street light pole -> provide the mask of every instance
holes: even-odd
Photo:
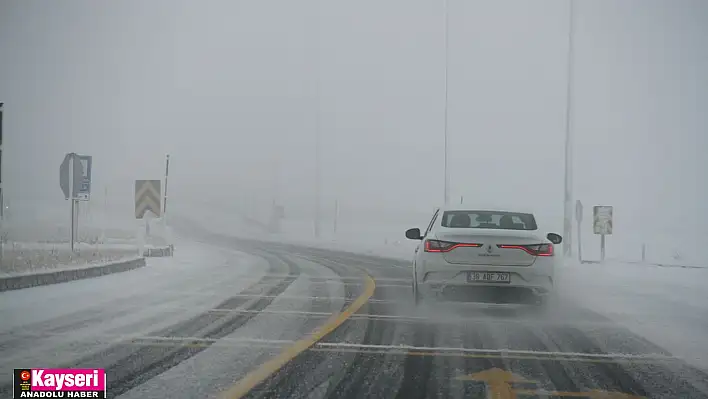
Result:
[[[3,121],[4,103],[0,101],[0,221],[4,221],[5,217],[4,216],[5,209],[4,198],[4,189],[3,185],[4,181],[2,172],[4,171],[3,164]]]
[[[573,185],[572,174],[573,176],[572,163],[572,148],[573,92],[574,48],[574,0],[569,0],[569,16],[568,43],[566,109],[565,148],[565,172],[564,199],[563,254],[568,257],[572,256],[572,202],[573,196],[572,191]]]
[[[320,38],[321,9],[320,11],[321,4],[317,4],[315,17],[316,21],[313,23],[316,38],[313,41],[315,47],[314,68],[315,113],[315,199],[314,232],[315,238],[320,238],[321,193],[321,123],[320,119],[321,115],[320,82],[320,63],[321,47]]]
[[[444,50],[445,54],[444,65],[444,202],[446,206],[449,202],[449,185],[448,162],[448,62],[449,58],[448,27],[449,18],[448,7],[448,0],[444,0]]]

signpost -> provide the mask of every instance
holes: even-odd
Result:
[[[583,217],[583,206],[581,201],[577,199],[575,209],[575,213],[577,224],[577,230],[578,234],[577,238],[578,246],[578,258],[579,262],[582,262],[582,250],[581,229],[581,225]]]
[[[601,236],[601,260],[604,261],[605,257],[605,235],[612,235],[613,225],[613,206],[593,206],[593,233]]]
[[[70,219],[71,223],[70,236],[71,250],[74,251],[75,243],[77,235],[78,223],[77,211],[78,201],[88,201],[90,197],[92,156],[80,155],[73,153],[67,153],[59,168],[60,185],[66,200],[71,200],[71,212]]]

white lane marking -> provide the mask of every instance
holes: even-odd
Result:
[[[275,279],[284,279],[289,278],[294,279],[298,279],[312,282],[313,284],[324,283],[350,283],[354,285],[363,284],[362,278],[352,277],[324,277],[308,276],[304,274],[299,275],[281,274],[265,274],[258,277],[240,277],[239,281],[260,281],[264,277]],[[404,283],[399,286],[411,287],[410,286],[412,279],[410,278],[373,278],[378,282],[397,282]],[[382,286],[377,283],[377,287]]]
[[[248,294],[234,294],[229,296],[229,298],[280,298],[285,299],[316,300],[341,300],[347,302],[355,301],[355,298],[324,296],[308,296],[286,295],[270,295]],[[225,294],[213,293],[191,292],[172,290],[156,290],[156,292],[167,293],[177,293],[183,296],[209,296],[211,297],[216,296],[221,297]],[[375,299],[369,299],[368,302],[382,303],[399,304],[410,303],[410,301],[398,301]]]
[[[679,360],[679,357],[653,353],[649,354],[603,353],[596,353],[549,351],[520,350],[504,349],[487,349],[456,347],[436,347],[405,345],[387,345],[363,344],[340,342],[318,342],[314,346],[320,348],[387,351],[453,353],[505,355],[510,356],[520,355],[556,357],[560,358],[567,357],[578,357],[594,359],[613,359],[638,360],[642,359],[661,360]],[[124,335],[119,338],[126,340],[140,340],[164,342],[195,343],[239,343],[277,345],[292,344],[294,340],[278,340],[247,338],[224,337],[219,339],[194,337],[172,337]]]
[[[260,310],[220,309],[219,308],[207,310],[210,312],[236,313],[271,314],[294,315],[311,316],[319,316],[328,317],[332,316],[336,313],[326,312],[295,311],[283,310]],[[407,320],[415,321],[422,320],[428,320],[428,318],[416,316],[396,315],[364,314],[353,314],[349,319],[384,319]]]
[[[339,257],[340,260],[336,260],[326,257],[327,256],[319,257],[315,256],[315,259],[318,258],[325,261],[337,264],[341,266],[348,266],[340,261],[345,260],[343,261],[350,262],[360,265],[365,265],[368,267],[374,267],[378,269],[390,268],[390,267],[403,269],[408,270],[412,270],[412,266],[405,266],[394,264],[390,264],[385,261],[380,263],[361,259],[357,259],[355,254],[355,256],[350,258],[344,257]],[[316,262],[316,260],[310,259],[312,261]]]
[[[614,353],[594,353],[572,352],[550,351],[517,350],[505,349],[486,349],[455,347],[434,347],[399,345],[374,345],[347,343],[327,343],[323,342],[316,345],[325,348],[371,349],[380,350],[398,350],[428,352],[456,352],[482,354],[519,355],[562,357],[606,358],[627,359],[677,359],[677,357],[660,354],[636,354]]]
[[[388,353],[401,353],[416,352],[427,353],[480,355],[515,356],[526,356],[547,357],[559,360],[566,358],[602,359],[641,360],[684,360],[680,357],[655,353],[641,354],[613,353],[595,353],[499,349],[487,349],[456,347],[436,347],[405,345],[385,345],[339,342],[318,342],[312,347],[323,349],[335,350],[340,349],[360,351],[367,350]],[[209,338],[195,337],[157,336],[133,334],[116,334],[104,333],[94,335],[89,341],[95,342],[97,338],[104,338],[115,344],[140,345],[148,345],[152,342],[161,343],[171,343],[175,345],[206,344],[220,346],[243,346],[259,345],[265,347],[278,347],[294,343],[294,340],[281,340],[237,337]],[[36,333],[36,337],[71,335],[67,333]]]

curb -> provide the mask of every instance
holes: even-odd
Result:
[[[127,271],[146,266],[145,258],[141,258],[111,263],[106,265],[95,266],[83,268],[69,269],[52,272],[13,276],[0,278],[0,292],[61,283],[77,280],[98,277],[104,275]]]
[[[143,257],[169,257],[173,256],[174,250],[174,245],[168,245],[168,246],[156,248],[149,248],[143,251]]]

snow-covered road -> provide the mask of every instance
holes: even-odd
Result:
[[[307,260],[265,255],[261,257],[219,247],[180,241],[174,258],[149,258],[147,267],[138,270],[72,282],[2,293],[0,299],[0,397],[7,397],[12,369],[20,367],[98,366],[107,368],[113,394],[124,394],[125,398],[163,397],[165,386],[185,397],[201,397],[205,390],[215,392],[232,384],[234,380],[257,364],[265,353],[279,350],[281,343],[267,350],[256,348],[247,342],[226,352],[220,346],[200,348],[199,353],[184,354],[179,364],[166,360],[164,354],[144,344],[154,336],[181,339],[209,335],[209,329],[215,338],[236,337],[241,340],[293,341],[314,330],[323,319],[308,320],[297,313],[306,312],[332,313],[340,310],[345,302],[344,286],[332,270]]]
[[[532,390],[575,393],[595,389],[656,398],[708,397],[708,374],[682,362],[684,357],[697,366],[705,365],[705,352],[700,346],[700,333],[706,329],[704,270],[664,269],[648,272],[644,266],[567,264],[561,272],[561,302],[552,314],[540,316],[524,308],[500,310],[447,306],[414,309],[410,303],[410,272],[408,260],[361,255],[318,248],[248,241],[191,228],[194,239],[177,241],[175,257],[149,259],[147,268],[68,283],[0,293],[0,397],[6,397],[11,388],[10,369],[21,367],[106,367],[110,397],[132,398],[159,397],[189,398],[216,397],[241,380],[255,381],[251,389],[228,397],[351,397],[483,397],[486,385],[459,380],[501,368],[533,381]],[[293,346],[365,294],[367,274],[376,282],[369,300],[359,311],[309,349],[293,353]],[[287,352],[290,360],[254,380],[251,373]]]

